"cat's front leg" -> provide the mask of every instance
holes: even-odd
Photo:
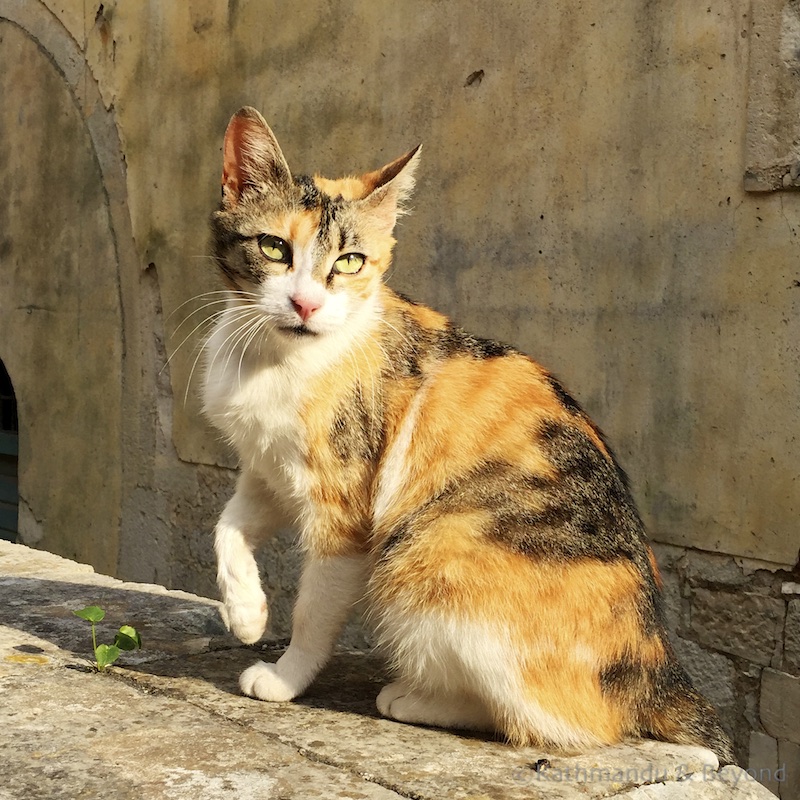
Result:
[[[269,492],[261,481],[244,472],[238,482],[236,492],[226,506],[215,529],[215,548],[217,559],[217,581],[223,603],[221,614],[228,629],[244,643],[254,643],[261,638],[266,628],[268,613],[266,597],[262,588],[254,551],[269,535],[279,528],[282,518]]]
[[[323,557],[309,556],[304,567],[293,617],[293,629],[291,643],[284,655],[274,664],[259,662],[243,672],[240,678],[240,687],[245,694],[267,701],[288,701],[303,693],[327,662],[343,627],[354,605],[364,594],[368,569],[366,556],[351,556]]]

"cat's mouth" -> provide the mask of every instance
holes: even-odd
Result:
[[[304,324],[298,324],[300,325],[288,326],[279,326],[278,330],[289,336],[301,337],[313,337],[318,336],[317,332],[310,329]]]

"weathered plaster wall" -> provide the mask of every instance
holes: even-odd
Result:
[[[0,204],[0,243],[3,289],[0,293],[0,354],[15,385],[24,435],[21,439],[19,472],[21,525],[27,542],[115,570],[119,546],[121,451],[121,320],[118,269],[103,183],[87,134],[70,92],[46,55],[18,28],[0,19],[0,80],[2,141],[0,165],[7,201]],[[9,98],[25,98],[25,103],[9,102]]]
[[[274,3],[188,3],[167,12],[146,4],[108,4],[86,32],[105,103],[115,103],[128,167],[129,202],[140,258],[157,266],[166,315],[194,295],[218,286],[205,258],[207,212],[216,200],[221,132],[231,112],[246,101],[262,108],[298,169],[334,174],[373,167],[423,140],[425,153],[415,214],[402,225],[393,284],[451,313],[466,326],[517,344],[555,369],[608,431],[632,477],[654,536],[663,541],[793,565],[798,558],[796,402],[800,389],[796,230],[799,208],[796,195],[746,195],[742,183],[748,95],[749,2],[654,4],[628,0],[609,14],[601,4],[571,8],[555,3],[468,4],[348,4],[348,11],[326,2],[308,2],[296,16]],[[171,371],[175,399],[175,446],[187,462],[232,463],[197,417],[195,382],[183,403],[194,358],[192,336],[173,359]],[[174,349],[212,307],[191,318],[170,343]],[[192,304],[168,319],[172,334]]]
[[[379,166],[422,140],[425,152],[413,213],[400,227],[392,285],[453,315],[466,328],[513,343],[553,368],[607,432],[626,469],[664,565],[672,628],[692,673],[722,707],[745,759],[800,758],[800,735],[774,723],[775,685],[788,697],[800,698],[796,599],[781,593],[798,559],[800,340],[799,195],[789,192],[747,193],[748,188],[791,186],[797,142],[785,105],[797,89],[797,3],[768,0],[599,2],[405,2],[309,0],[301,5],[249,1],[165,3],[0,0],[0,177],[0,354],[14,381],[21,410],[21,492],[32,513],[22,518],[22,539],[128,577],[214,593],[210,528],[232,488],[234,459],[198,415],[196,354],[219,284],[207,256],[206,218],[218,199],[221,136],[230,115],[246,102],[262,109],[296,170],[335,175]],[[286,636],[298,559],[287,535],[269,548],[261,561],[274,609],[273,634]],[[749,641],[763,611],[757,645],[731,650],[730,642]]]

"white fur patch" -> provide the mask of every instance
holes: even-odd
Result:
[[[377,478],[377,487],[373,507],[373,523],[377,529],[383,520],[389,513],[392,506],[400,495],[409,478],[410,466],[407,458],[420,410],[426,398],[427,393],[425,384],[415,395],[408,409],[395,439],[382,462]]]

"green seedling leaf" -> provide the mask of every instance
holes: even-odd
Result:
[[[102,671],[108,666],[114,663],[120,655],[120,649],[115,645],[100,644],[95,650],[95,654],[98,670]]]
[[[141,647],[141,638],[137,631],[131,626],[122,626],[119,631],[115,636],[114,644],[122,650],[129,651],[134,650]]]
[[[87,621],[95,623],[100,622],[105,616],[103,609],[97,606],[90,606],[80,610],[74,611],[73,614]]]

